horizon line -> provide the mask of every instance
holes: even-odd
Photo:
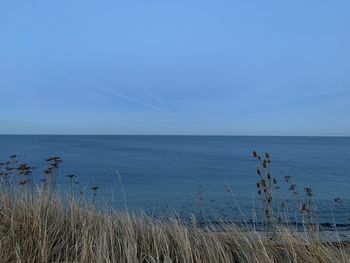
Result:
[[[345,138],[349,138],[350,136],[350,135],[260,135],[254,134],[250,135],[234,134],[106,134],[100,133],[83,134],[65,133],[57,134],[51,133],[47,134],[25,133],[15,133],[11,134],[5,133],[0,133],[0,136],[170,136],[168,137],[175,136],[190,136],[197,137],[195,136],[202,137],[330,137]]]

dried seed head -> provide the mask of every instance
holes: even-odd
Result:
[[[338,197],[333,200],[338,204],[342,204],[343,202],[344,201],[340,198]]]
[[[18,166],[17,169],[17,170],[22,171],[29,169],[29,165],[28,167],[27,164],[22,164]]]
[[[294,191],[296,191],[297,185],[293,184],[292,184],[289,189],[289,190]]]
[[[272,204],[272,196],[269,196],[268,201],[269,204]]]
[[[304,212],[304,211],[308,211],[308,210],[307,206],[304,202],[301,207],[301,211]]]
[[[258,156],[256,151],[254,149],[253,153],[252,153],[254,158],[258,158],[256,157]]]
[[[261,172],[259,168],[257,169],[257,173],[260,177],[261,173]]]
[[[312,195],[312,189],[307,187],[305,188],[304,189],[304,190],[307,196],[311,197]]]
[[[269,153],[265,152],[265,156],[268,160],[270,157]]]

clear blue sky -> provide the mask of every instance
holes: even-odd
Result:
[[[350,0],[327,1],[276,1],[189,1],[87,1],[23,1],[10,0],[0,2],[0,133],[79,134],[217,134],[252,135],[350,135]]]

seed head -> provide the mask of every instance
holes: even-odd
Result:
[[[304,212],[304,211],[308,211],[308,210],[307,206],[304,202],[301,207],[301,211]]]
[[[338,197],[333,200],[338,204],[342,204],[343,202],[344,201],[340,198]]]
[[[304,190],[307,196],[311,197],[312,195],[312,189],[307,187],[305,188],[304,189]]]
[[[296,190],[297,185],[293,184],[292,184],[289,189],[289,190],[293,191],[297,191]]]
[[[27,164],[22,164],[17,167],[17,168],[19,171],[28,169],[29,167],[28,168]]]
[[[47,169],[47,170],[42,171],[47,175],[51,173],[51,169]]]
[[[272,196],[269,196],[268,201],[269,204],[273,203],[272,202]]]
[[[291,176],[285,176],[285,178],[286,182],[290,182]]]

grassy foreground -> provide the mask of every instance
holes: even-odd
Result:
[[[276,230],[273,238],[269,238],[263,233],[244,231],[232,225],[224,225],[224,230],[220,232],[198,227],[195,224],[188,226],[175,219],[160,221],[144,216],[135,216],[124,213],[113,212],[105,213],[99,212],[92,208],[83,207],[70,200],[68,205],[63,205],[59,198],[49,195],[42,195],[35,199],[25,195],[17,199],[2,194],[0,198],[1,207],[0,220],[0,254],[1,262],[350,262],[349,249],[340,244],[322,243],[316,240],[310,241],[304,241],[295,237],[287,230]]]
[[[99,211],[94,208],[93,202],[85,203],[71,195],[65,198],[55,192],[55,177],[60,159],[49,159],[50,165],[49,169],[45,171],[41,186],[33,186],[32,168],[26,165],[15,165],[16,161],[7,162],[0,174],[0,262],[163,262],[334,262],[350,262],[350,244],[342,243],[321,242],[317,237],[317,228],[309,228],[308,240],[301,239],[290,229],[275,224],[271,219],[274,215],[270,207],[270,196],[269,191],[259,185],[259,191],[266,192],[267,200],[266,205],[268,212],[265,220],[273,227],[268,231],[248,231],[231,224],[223,223],[219,232],[217,227],[205,226],[198,227],[194,219],[191,225],[175,218],[170,218],[159,220],[143,215],[135,215],[119,211]],[[95,194],[97,187],[92,187]],[[72,179],[73,175],[67,175]]]

